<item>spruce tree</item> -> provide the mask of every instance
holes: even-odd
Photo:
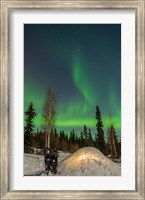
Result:
[[[97,134],[97,139],[96,137],[97,141],[97,148],[103,153],[105,153],[105,141],[104,137],[103,124],[101,117],[101,113],[99,107],[100,106],[96,106],[96,116],[97,124],[96,122]]]
[[[32,133],[34,127],[33,120],[36,115],[35,109],[34,109],[32,101],[28,107],[27,111],[25,113],[26,117],[25,118],[26,124],[25,129],[25,133]]]
[[[36,115],[36,114],[32,101],[28,107],[27,111],[25,113],[25,117],[26,125],[24,129],[24,150],[25,152],[29,152],[30,150],[31,145],[32,147],[32,138],[33,138],[32,134],[34,126],[33,121],[33,120]]]
[[[92,139],[91,130],[89,127],[89,132],[88,133],[89,137],[88,142],[88,146],[94,146],[93,137]]]
[[[69,139],[70,143],[76,144],[75,143],[77,142],[75,140],[76,136],[74,130],[74,128],[71,133],[70,131],[70,135]]]
[[[85,140],[83,132],[81,130],[80,139],[80,147],[84,147],[85,145]]]
[[[86,125],[84,125],[84,136],[85,142],[85,146],[88,146],[88,139],[89,139],[88,135],[88,131]]]

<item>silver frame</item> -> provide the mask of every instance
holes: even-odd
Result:
[[[0,0],[1,10],[0,16],[1,18],[0,28],[1,32],[0,34],[1,38],[0,43],[1,48],[0,55],[1,60],[0,75],[1,90],[0,91],[0,148],[0,167],[1,169],[0,174],[1,194],[0,198],[4,200],[13,199],[55,199],[90,199],[88,200],[97,199],[139,199],[145,199],[145,130],[145,114],[144,110],[145,84],[144,58],[145,52],[144,50],[145,42],[144,30],[145,26],[145,0],[100,0],[67,0],[54,0],[56,1],[48,0],[39,1],[37,0]],[[9,173],[8,169],[9,161],[9,145],[8,147],[9,139],[9,75],[10,71],[9,66],[9,28],[10,12],[15,9],[134,9],[136,17],[136,48],[135,52],[136,56],[136,84],[135,88],[136,106],[136,151],[136,184],[135,191],[67,191],[9,191]]]

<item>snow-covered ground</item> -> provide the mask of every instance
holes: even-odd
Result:
[[[24,157],[24,176],[33,176],[46,175],[45,172],[44,156],[43,155],[27,154],[25,152]],[[59,152],[58,163],[59,166],[59,163],[70,155],[70,153]]]
[[[41,175],[42,171],[43,173],[45,169],[44,160],[44,156],[42,155],[28,154],[24,154],[24,176],[30,176]]]
[[[58,171],[57,176],[120,176],[121,174],[121,167],[103,155],[98,149],[91,147],[86,147],[78,150],[74,153],[73,154],[61,152],[59,152],[58,165]],[[42,155],[28,154],[24,154],[24,175],[27,176],[44,176],[47,174],[45,173],[44,156]]]

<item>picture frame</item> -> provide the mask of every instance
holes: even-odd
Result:
[[[0,92],[1,100],[1,108],[0,125],[1,129],[0,134],[1,139],[0,142],[1,147],[0,154],[1,159],[0,162],[1,170],[0,174],[1,186],[1,199],[70,199],[145,199],[145,162],[144,158],[145,154],[145,136],[144,123],[145,119],[144,110],[144,99],[145,95],[144,90],[145,81],[144,62],[145,62],[144,57],[145,53],[144,48],[145,44],[144,39],[145,39],[144,35],[145,13],[145,0],[129,0],[103,1],[105,0],[97,1],[90,1],[86,0],[82,1],[77,1],[73,0],[69,1],[38,1],[12,0],[14,1],[5,0],[1,0],[1,41],[1,54],[0,52],[1,60],[1,71],[0,75],[1,87],[1,94]],[[135,111],[136,119],[135,126],[136,124],[136,151],[135,155],[136,159],[136,189],[133,191],[102,191],[88,190],[76,191],[72,190],[46,191],[10,191],[9,187],[10,183],[9,168],[10,164],[9,157],[10,151],[9,147],[10,141],[10,123],[9,125],[10,117],[10,111],[9,113],[10,105],[10,81],[9,76],[12,71],[9,67],[11,60],[9,60],[10,55],[9,48],[9,36],[10,14],[12,10],[17,10],[19,9],[78,9],[114,9],[135,10],[135,22],[136,28],[135,32],[136,38],[135,61],[136,65],[135,72],[136,85],[135,86],[135,103],[136,107]]]

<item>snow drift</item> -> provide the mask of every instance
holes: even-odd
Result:
[[[120,176],[121,174],[121,170],[120,166],[115,163],[103,155],[98,149],[91,147],[85,147],[78,150],[70,156],[62,161],[60,164],[59,171],[58,175],[63,176]]]

